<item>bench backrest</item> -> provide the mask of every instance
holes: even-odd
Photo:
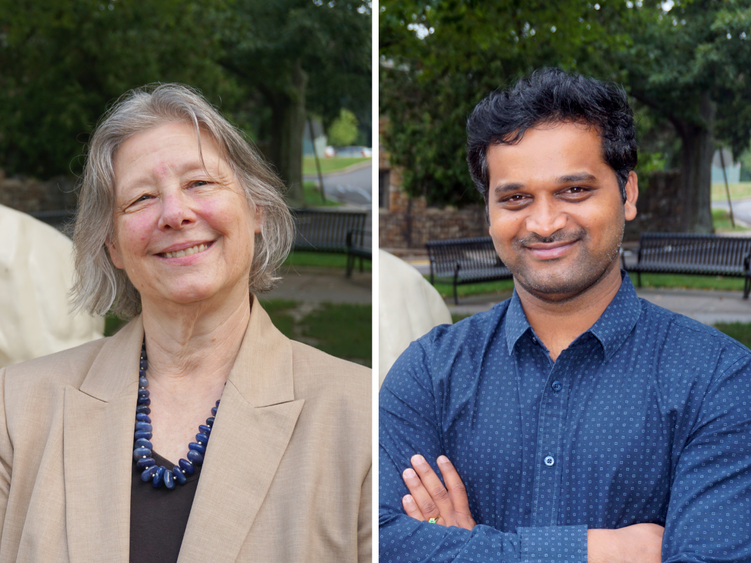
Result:
[[[643,233],[640,238],[638,257],[639,264],[657,263],[662,264],[691,265],[712,266],[734,268],[743,268],[745,258],[751,251],[751,238],[745,237],[732,237],[712,235],[673,233]]]
[[[347,234],[352,231],[364,229],[367,217],[367,211],[312,210],[304,209],[292,210],[296,228],[294,250],[337,252],[347,252]]]
[[[458,262],[462,270],[482,269],[487,268],[504,267],[496,252],[491,237],[480,237],[476,238],[456,239],[425,242],[433,273],[438,276],[453,276],[455,268]]]

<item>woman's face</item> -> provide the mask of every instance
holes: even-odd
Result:
[[[115,189],[114,224],[115,240],[107,243],[112,261],[117,268],[124,269],[133,285],[139,290],[144,309],[166,303],[187,304],[247,296],[249,275],[254,251],[254,234],[260,232],[260,219],[250,207],[243,190],[212,137],[202,131],[200,153],[195,130],[192,125],[179,122],[165,124],[127,138],[114,157]]]

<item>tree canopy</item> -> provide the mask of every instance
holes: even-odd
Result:
[[[640,132],[647,132],[664,146],[671,146],[671,136],[680,138],[683,156],[679,159],[683,181],[681,211],[686,230],[711,230],[709,207],[709,166],[716,137],[740,154],[751,136],[749,113],[750,25],[749,0],[695,0],[596,2],[577,0],[521,3],[515,0],[462,0],[406,1],[384,0],[381,4],[381,71],[380,94],[383,114],[389,119],[384,141],[394,164],[404,166],[404,188],[413,195],[426,195],[431,203],[461,204],[478,200],[466,170],[464,146],[466,117],[477,102],[498,87],[504,87],[535,68],[550,66],[622,83],[637,102]],[[642,153],[639,157],[653,167],[660,161]],[[667,122],[673,127],[666,135],[663,129]],[[650,127],[660,129],[656,135]]]
[[[95,123],[109,104],[128,89],[157,81],[187,83],[199,88],[215,103],[238,96],[236,87],[217,62],[219,45],[215,37],[204,32],[206,13],[222,7],[222,0],[211,0],[201,3],[189,0],[156,0],[152,2],[117,0],[104,4],[97,0],[43,0],[19,3],[12,0],[0,0],[0,19],[3,35],[0,46],[0,165],[9,173],[21,173],[45,178],[79,172],[81,164],[77,158]]]
[[[221,61],[236,77],[246,91],[257,93],[265,106],[269,108],[267,153],[290,188],[290,201],[302,204],[302,136],[309,109],[329,123],[338,116],[341,106],[370,119],[370,42],[371,16],[369,3],[362,0],[338,0],[325,3],[320,0],[278,0],[271,2],[256,0],[234,0],[233,20],[224,34],[225,55]]]
[[[230,119],[258,143],[289,186],[292,204],[301,204],[302,126],[310,110],[330,124],[344,107],[356,114],[360,123],[370,123],[370,100],[371,18],[369,2],[362,0],[277,0],[155,0],[147,2],[132,0],[0,0],[0,165],[7,173],[31,175],[43,178],[79,173],[81,164],[79,156],[92,128],[108,106],[128,89],[153,82],[182,82],[197,88]]]

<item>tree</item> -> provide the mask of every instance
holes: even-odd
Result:
[[[358,137],[358,124],[356,116],[350,110],[342,109],[339,115],[332,123],[328,130],[328,143],[335,146],[343,146],[352,145]]]
[[[627,47],[609,54],[615,67],[626,70],[624,78],[631,95],[670,122],[681,141],[681,197],[676,206],[680,212],[682,228],[687,231],[712,232],[711,204],[711,163],[718,139],[733,148],[734,155],[740,155],[748,145],[751,128],[751,109],[747,100],[751,89],[751,36],[751,5],[748,0],[678,0],[647,5],[636,4],[617,22],[618,28],[628,30],[630,40]]]
[[[560,2],[501,0],[474,1],[452,0],[422,1],[385,0],[381,2],[380,25],[381,58],[380,85],[381,112],[389,119],[383,141],[391,154],[392,163],[404,167],[403,188],[412,195],[426,195],[430,203],[461,205],[479,199],[467,172],[464,147],[466,117],[480,100],[493,90],[541,66],[559,66],[568,70],[586,69],[595,74],[604,66],[600,50],[616,48],[624,41],[619,35],[610,32],[604,25],[620,8],[595,5],[583,0],[564,0]]]
[[[32,2],[0,1],[0,144],[0,166],[11,174],[27,174],[45,178],[79,172],[81,167],[79,156],[91,130],[108,105],[128,89],[156,81],[178,81],[198,87],[214,102],[236,98],[239,92],[232,79],[217,62],[220,46],[213,34],[204,32],[213,12],[222,9],[223,1],[157,0],[142,3],[132,0],[113,0],[103,3],[98,0],[39,0]]]
[[[248,92],[257,92],[270,110],[270,118],[261,135],[269,138],[266,156],[275,164],[280,175],[289,188],[288,198],[293,205],[302,205],[302,135],[309,108],[329,122],[336,117],[341,107],[349,107],[354,110],[367,106],[369,112],[370,88],[370,4],[362,0],[333,0],[327,3],[320,0],[234,0],[232,22],[224,36],[226,55],[222,61]]]
[[[413,195],[427,195],[430,202],[460,204],[475,197],[464,163],[464,123],[473,106],[492,90],[540,66],[552,66],[622,83],[637,102],[638,109],[649,108],[651,121],[660,125],[667,121],[680,139],[682,196],[678,203],[685,231],[711,232],[710,193],[710,165],[716,139],[726,143],[738,156],[748,144],[751,121],[751,105],[748,101],[751,90],[751,16],[749,0],[631,0],[598,3],[574,0],[551,3],[522,3],[515,0],[459,0],[409,1],[383,0],[381,23],[382,66],[380,91],[383,111],[390,121],[384,140],[394,163],[404,167],[404,188]],[[647,159],[651,168],[659,159]]]

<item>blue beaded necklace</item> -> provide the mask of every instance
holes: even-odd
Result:
[[[182,485],[186,483],[188,475],[194,474],[197,466],[202,465],[211,431],[220,401],[216,400],[216,405],[211,410],[212,416],[206,419],[206,425],[199,425],[199,432],[196,436],[196,442],[189,443],[188,448],[187,459],[180,459],[177,466],[170,470],[163,466],[158,466],[152,455],[153,446],[150,440],[152,436],[152,429],[150,416],[148,382],[145,374],[148,365],[144,340],[141,352],[139,370],[139,385],[134,438],[134,448],[133,457],[138,468],[142,469],[141,478],[144,482],[151,480],[154,488],[159,488],[163,485],[168,489],[174,489],[176,484]]]

